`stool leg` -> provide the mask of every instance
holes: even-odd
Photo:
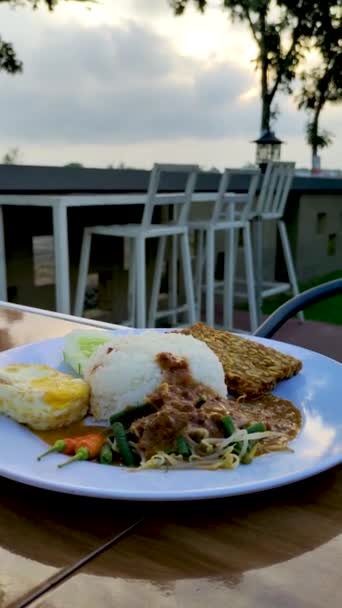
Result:
[[[225,237],[224,268],[224,295],[223,299],[224,311],[224,325],[225,329],[233,329],[234,323],[234,289],[235,267],[235,259],[236,255],[235,248],[235,231],[232,227],[225,230]]]
[[[135,255],[135,244],[134,239],[130,239],[129,259],[128,280],[128,324],[134,327],[135,318],[136,310],[136,278]]]
[[[261,321],[263,297],[262,293],[263,291],[263,221],[261,217],[257,217],[252,221],[254,242],[254,268],[255,290],[255,295],[257,315],[257,325],[259,325]]]
[[[187,233],[181,235],[181,246],[182,260],[184,279],[184,285],[187,305],[188,311],[188,320],[191,325],[196,322],[196,310],[194,292],[193,280],[191,262],[191,256],[188,235]]]
[[[255,287],[255,281],[253,263],[252,247],[251,240],[250,225],[248,221],[242,230],[244,245],[245,270],[246,276],[247,290],[249,309],[250,321],[250,325],[251,333],[255,331],[258,325],[258,319],[256,302]]]
[[[292,255],[285,223],[281,219],[277,223],[282,245],[289,279],[293,295],[295,296],[299,294],[299,289],[294,265]],[[304,321],[304,314],[302,310],[298,314],[298,318],[302,321]]]
[[[148,327],[155,327],[156,319],[156,315],[158,308],[158,301],[160,293],[161,282],[162,276],[163,264],[165,256],[166,242],[166,237],[164,236],[159,238],[156,260],[152,289],[149,311]]]
[[[204,254],[204,230],[199,230],[197,234],[198,244],[196,250],[195,275],[195,282],[197,317],[199,319],[201,318],[202,300],[202,291],[203,281],[202,283],[203,276]]]
[[[146,328],[146,276],[145,253],[145,238],[140,236],[136,238],[135,247],[135,257],[136,279],[136,305],[137,309],[136,314],[136,324],[137,328]]]
[[[206,321],[208,325],[214,325],[215,320],[214,307],[214,285],[215,263],[215,233],[213,229],[209,228],[206,232]]]
[[[78,276],[75,299],[74,312],[75,316],[82,316],[84,308],[84,303],[87,284],[88,273],[90,256],[91,246],[91,240],[92,236],[90,231],[86,228],[84,230],[80,258],[80,262]]]
[[[170,276],[171,284],[169,284],[169,306],[170,310],[175,311],[171,316],[171,321],[173,326],[176,326],[177,322],[177,311],[176,313],[178,298],[177,299],[178,283],[178,245],[178,239],[177,235],[172,237],[171,254],[171,271]]]

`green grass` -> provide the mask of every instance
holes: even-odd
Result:
[[[314,320],[338,325],[342,325],[342,295],[339,295],[319,302],[309,307],[305,311],[305,318],[309,320]],[[268,298],[264,300],[262,309],[264,314],[270,314],[292,296],[285,294],[280,294],[280,295]],[[300,284],[300,291],[303,291],[312,287],[337,278],[342,278],[342,270],[325,275],[306,283]]]

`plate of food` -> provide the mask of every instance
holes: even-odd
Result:
[[[74,331],[64,337],[37,342],[0,353],[0,475],[20,482],[55,491],[103,498],[133,500],[196,500],[246,494],[273,488],[312,476],[342,462],[342,409],[340,405],[342,366],[338,362],[305,349],[271,340],[237,335],[198,323],[186,330],[120,330],[104,332],[98,330]]]

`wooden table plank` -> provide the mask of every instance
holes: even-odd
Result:
[[[132,504],[114,504],[109,501],[59,494],[28,487],[1,478],[0,521],[0,607],[4,608],[15,602],[16,607],[20,598],[57,577],[62,577],[64,569],[69,568],[139,519],[139,506]]]
[[[41,490],[0,478],[0,607],[4,608],[11,605],[17,606],[20,598],[56,577],[62,576],[65,569],[70,567],[125,529],[139,518],[139,507],[134,504],[114,504],[110,501],[105,501],[55,493]],[[85,326],[61,320],[0,308],[0,350],[37,340],[63,335],[75,328]]]
[[[331,608],[339,608],[342,604],[342,586],[340,582],[340,567],[342,560],[342,466],[307,481],[270,492],[222,501],[160,505],[151,508],[149,520],[135,532],[120,542],[118,546],[105,552],[64,583],[32,604],[32,608],[70,608],[70,598],[77,597],[77,606],[92,608],[97,602],[104,608],[115,606],[174,608],[205,608],[209,606],[233,606],[237,608],[320,608],[327,605]]]
[[[0,351],[37,341],[55,337],[63,336],[74,329],[86,329],[86,326],[72,322],[62,320],[36,314],[18,311],[0,307]]]

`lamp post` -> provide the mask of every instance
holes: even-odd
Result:
[[[282,140],[278,139],[275,135],[273,131],[267,130],[258,138],[252,142],[257,144],[256,153],[256,162],[262,169],[266,166],[269,161],[278,161],[280,160]]]

